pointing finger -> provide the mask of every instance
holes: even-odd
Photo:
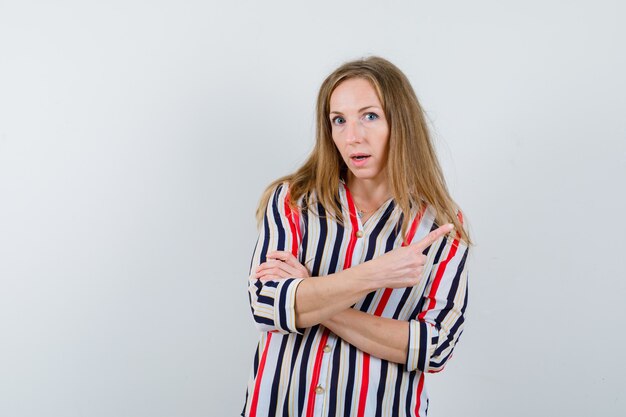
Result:
[[[451,224],[446,224],[429,233],[425,238],[418,242],[412,245],[411,246],[418,251],[422,252],[440,238],[450,232],[455,227]]]

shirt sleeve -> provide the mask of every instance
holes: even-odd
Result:
[[[254,277],[255,270],[262,263],[266,261],[266,255],[274,250],[289,251],[298,258],[299,242],[299,216],[287,206],[288,190],[287,183],[282,183],[274,190],[269,200],[251,261],[248,283],[248,292],[250,305],[255,324],[260,331],[270,331],[284,333],[302,333],[302,329],[296,328],[295,311],[295,296],[297,287],[303,279],[299,278],[289,278],[273,281],[262,282]]]
[[[428,251],[435,251],[434,260],[424,292],[422,300],[423,305],[416,317],[409,321],[409,341],[406,367],[408,371],[419,370],[423,372],[435,373],[441,371],[452,355],[454,347],[463,331],[465,320],[464,316],[467,304],[467,275],[466,262],[468,254],[468,248],[458,239],[446,237],[439,245],[433,244]]]

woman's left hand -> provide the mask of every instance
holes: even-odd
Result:
[[[267,254],[265,262],[258,266],[255,272],[255,278],[259,279],[262,281],[276,280],[288,278],[306,278],[310,277],[309,271],[289,252],[285,251],[274,251]]]

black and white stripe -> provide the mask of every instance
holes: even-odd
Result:
[[[243,416],[249,416],[253,398],[257,399],[256,416],[306,416],[309,395],[316,395],[314,417],[340,416],[356,417],[363,376],[363,352],[330,333],[318,384],[325,390],[320,394],[310,393],[313,364],[324,327],[320,325],[304,329],[295,328],[295,290],[302,279],[294,278],[262,283],[252,277],[255,268],[266,260],[266,253],[275,250],[290,250],[298,236],[294,236],[284,209],[288,184],[282,184],[274,192],[270,200],[250,264],[249,297],[252,314],[260,335],[246,394]],[[409,322],[410,338],[406,364],[396,364],[371,356],[369,364],[369,376],[365,416],[387,417],[400,415],[419,416],[418,406],[424,416],[428,405],[426,390],[418,392],[419,382],[423,372],[437,372],[443,369],[463,331],[467,304],[467,264],[468,248],[456,239],[442,238],[425,251],[428,257],[423,280],[416,287],[393,290],[381,316]],[[298,259],[310,270],[312,277],[332,274],[343,269],[348,243],[355,230],[348,220],[342,226],[328,216],[318,202],[314,210],[301,212],[298,220],[303,241],[298,243]],[[403,245],[403,237],[398,233],[405,218],[391,199],[378,209],[366,223],[357,225],[364,235],[357,242],[352,255],[352,266],[367,261]],[[417,243],[435,228],[434,214],[430,206],[423,215],[412,241]],[[383,289],[369,294],[352,307],[370,313],[376,311]],[[339,196],[344,212],[344,218],[348,219],[347,191],[342,181]],[[260,358],[267,345],[265,368],[259,373]],[[441,277],[434,287],[433,282],[440,268]],[[417,213],[412,213],[408,221],[412,222]],[[271,340],[267,344],[268,332],[272,332]],[[254,392],[258,381],[259,391]]]

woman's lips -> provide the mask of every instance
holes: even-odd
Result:
[[[354,156],[350,158],[351,161],[354,166],[359,167],[364,165],[369,161],[370,155],[357,155],[359,156]]]

